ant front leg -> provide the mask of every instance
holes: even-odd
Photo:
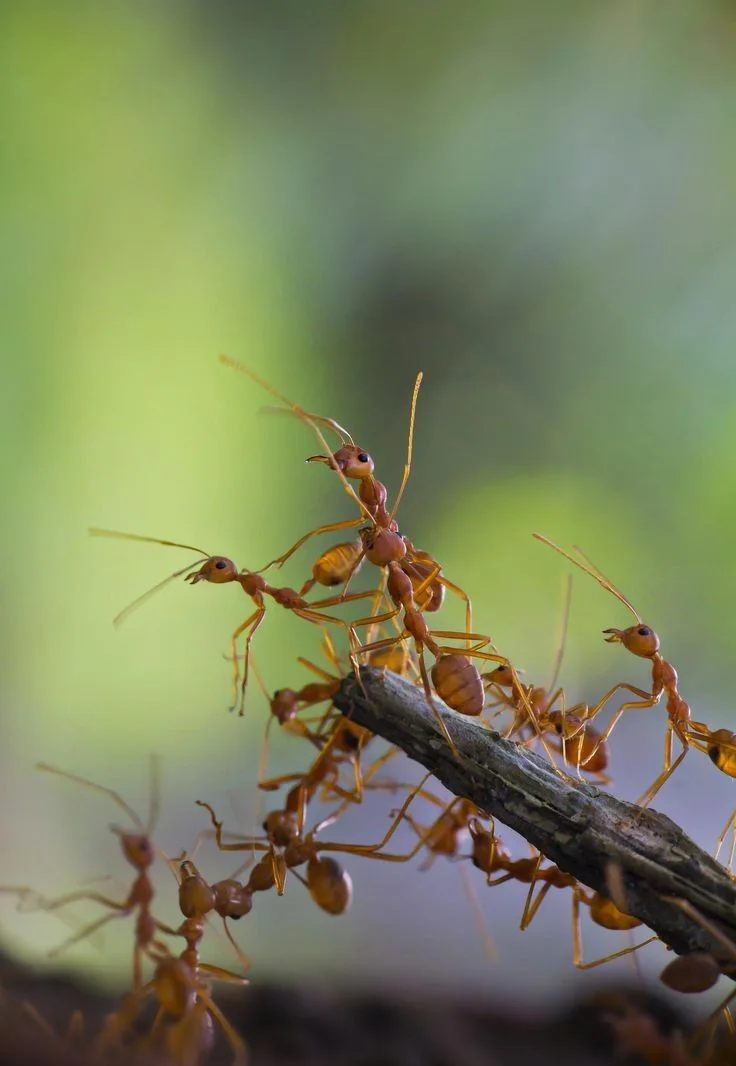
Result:
[[[325,533],[338,531],[359,526],[365,520],[362,516],[356,519],[352,519],[334,523],[327,524],[312,530],[304,535],[286,552],[272,560],[255,573],[263,573],[271,567],[275,565],[280,568],[303,544],[313,537]]]
[[[608,725],[599,738],[598,746],[608,740],[622,715],[628,709],[645,709],[655,706],[661,698],[661,693],[655,696],[652,693],[627,683],[617,683],[601,698],[585,717],[586,721],[590,721],[598,714],[617,691],[625,690],[641,698],[635,701],[627,701],[618,708]]]

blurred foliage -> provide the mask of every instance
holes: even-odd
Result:
[[[148,752],[165,754],[161,843],[171,852],[190,846],[201,823],[191,801],[201,796],[226,808],[229,788],[247,826],[256,818],[253,782],[265,708],[254,684],[246,720],[228,717],[227,637],[244,613],[237,594],[174,584],[115,633],[108,621],[124,604],[189,558],[166,548],[87,539],[94,524],[192,542],[256,568],[310,527],[350,512],[325,470],[303,467],[314,442],[302,425],[256,416],[269,397],[215,361],[220,350],[247,361],[304,406],[339,418],[376,457],[378,473],[394,488],[403,462],[410,383],[424,369],[413,473],[400,522],[474,597],[477,625],[536,677],[546,677],[557,648],[563,566],[528,536],[533,529],[584,547],[656,626],[699,718],[733,728],[730,682],[736,373],[734,132],[736,21],[732,4],[674,0],[666,8],[640,3],[432,3],[50,4],[5,7],[0,38],[0,316],[2,320],[2,698],[3,864],[7,879],[57,891],[122,866],[103,802],[54,780],[36,780],[31,764],[41,758],[116,786],[145,808]],[[300,941],[278,937],[282,912],[262,907],[243,935],[256,972],[386,973],[412,980],[439,956],[445,963],[435,982],[493,982],[514,995],[509,967],[487,968],[452,870],[425,879],[366,863],[351,921],[336,926],[293,899]],[[577,581],[563,681],[572,699],[590,697],[634,667],[601,642],[598,631],[626,617],[592,582]],[[507,914],[498,938],[528,996],[548,987],[549,971],[568,973],[568,901],[550,902],[548,924],[520,939],[512,930],[520,898],[494,891],[490,915]],[[693,755],[662,797],[661,805],[710,847],[734,800],[706,762]],[[253,647],[267,686],[300,684],[295,655],[316,653],[316,633],[273,609]],[[660,758],[663,711],[622,729],[614,776],[628,795],[653,778]],[[53,941],[59,923],[19,920],[7,906],[4,927],[12,948],[30,953]],[[130,949],[123,933],[103,955],[80,947],[77,964],[118,975]],[[309,567],[305,552],[284,575],[297,583]],[[450,895],[458,915],[447,924],[435,902]],[[292,768],[295,752],[283,744],[271,764]],[[376,813],[362,827],[369,840],[384,823]]]

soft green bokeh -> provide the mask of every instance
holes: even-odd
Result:
[[[145,811],[148,754],[163,754],[163,812],[158,838],[171,854],[191,845],[204,823],[191,801],[207,797],[225,811],[231,791],[245,827],[256,825],[254,780],[266,708],[254,682],[245,721],[228,716],[227,639],[249,607],[237,590],[172,584],[115,632],[110,620],[122,606],[190,559],[185,551],[87,537],[90,525],[184,540],[256,568],[312,526],[352,513],[325,469],[302,465],[316,442],[298,422],[257,416],[268,395],[216,360],[221,351],[246,361],[304,406],[339,418],[372,453],[392,492],[403,462],[408,401],[416,369],[424,368],[412,479],[401,507],[401,526],[473,596],[476,626],[538,679],[548,676],[558,643],[565,564],[528,535],[537,529],[566,545],[580,543],[658,629],[698,718],[733,728],[731,692],[736,374],[734,128],[736,27],[728,5],[679,1],[668,5],[487,4],[462,4],[166,5],[8,5],[0,36],[0,320],[2,324],[2,678],[3,880],[57,892],[111,871],[125,884],[117,842],[105,829],[115,812],[101,798],[32,771],[40,758],[116,787]],[[255,973],[373,976],[509,986],[509,967],[487,970],[453,872],[436,867],[428,878],[370,864],[354,871],[354,915],[339,924],[314,911],[304,897],[263,901],[242,935]],[[590,698],[623,675],[642,685],[647,672],[601,642],[599,629],[627,622],[624,609],[583,576],[576,580],[563,680],[571,699]],[[512,934],[520,896],[499,891],[485,908],[526,994],[543,996],[551,972],[569,974],[568,902],[559,900],[524,939]],[[693,755],[660,804],[710,847],[734,801],[727,781]],[[296,655],[317,656],[317,633],[273,608],[253,647],[268,688],[301,684]],[[659,709],[621,733],[614,776],[623,793],[634,796],[658,771],[664,715]],[[2,923],[8,945],[33,957],[67,933],[56,919],[17,916],[7,900]],[[114,979],[126,971],[130,935],[121,927],[101,953],[80,944],[68,961]],[[307,548],[283,576],[300,584],[312,557]],[[282,743],[271,765],[293,770],[298,749]],[[377,807],[360,829],[370,839],[385,826]],[[164,878],[166,920],[175,921],[171,880]],[[460,626],[462,608],[451,606],[442,625]],[[463,914],[450,924],[437,899]]]

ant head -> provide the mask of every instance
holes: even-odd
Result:
[[[275,691],[269,702],[271,714],[282,725],[293,718],[297,710],[297,694],[294,690],[287,688],[283,688]]]
[[[373,474],[374,462],[370,455],[361,448],[352,444],[345,444],[330,456],[320,455],[311,456],[305,461],[310,462],[315,461],[322,462],[343,473],[345,477],[359,480],[367,478]]]
[[[208,559],[196,573],[189,575],[186,579],[189,583],[194,584],[200,581],[206,581],[214,583],[225,583],[237,580],[239,573],[237,568],[231,560],[225,557],[213,556]]]
[[[215,909],[222,918],[237,920],[250,913],[253,905],[253,899],[252,892],[244,885],[233,879],[227,879],[216,883],[212,886],[215,894]]]
[[[296,819],[294,813],[286,810],[282,811],[277,810],[269,813],[263,823],[264,831],[276,847],[286,847],[297,835]]]
[[[503,663],[485,675],[487,679],[503,688],[513,687],[514,679],[514,674],[513,669],[510,663]]]
[[[127,861],[139,871],[143,871],[152,865],[155,859],[155,850],[147,834],[126,832],[114,825],[110,827],[112,832],[119,836],[123,853]]]
[[[620,643],[633,654],[640,657],[651,658],[658,653],[660,646],[660,639],[652,628],[642,623],[638,623],[624,630],[612,629],[607,629],[602,632],[610,635],[605,637],[606,642],[613,643]]]

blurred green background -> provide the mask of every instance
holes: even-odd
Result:
[[[245,831],[256,823],[256,765],[266,713],[254,683],[244,721],[228,714],[227,638],[247,609],[237,590],[173,584],[115,632],[110,620],[125,604],[190,558],[172,549],[88,538],[91,525],[187,541],[256,569],[313,525],[351,515],[350,504],[324,469],[303,466],[316,444],[304,425],[258,415],[268,396],[216,360],[220,351],[245,360],[306,408],[337,417],[375,457],[378,474],[394,491],[402,468],[411,382],[423,368],[413,474],[401,508],[401,526],[473,595],[477,624],[536,681],[547,677],[557,644],[565,564],[529,537],[532,529],[584,547],[658,630],[698,719],[736,729],[732,697],[736,416],[735,203],[736,21],[732,4],[671,0],[666,9],[639,3],[309,3],[208,3],[5,5],[0,36],[2,415],[1,839],[4,881],[60,893],[101,875],[130,883],[108,822],[122,818],[104,799],[33,771],[40,758],[117,788],[145,812],[150,751],[163,754],[163,807],[156,840],[172,854],[191,846],[204,821],[193,799],[207,798]],[[570,961],[569,898],[549,898],[529,932],[516,933],[524,892],[514,885],[479,893],[500,952],[497,964],[485,960],[457,867],[439,861],[430,874],[356,860],[354,910],[342,921],[319,913],[295,882],[283,900],[264,897],[236,931],[259,977],[430,983],[540,1002],[577,979]],[[602,643],[602,627],[629,624],[621,607],[582,575],[576,582],[563,680],[569,699],[592,699],[619,678],[645,685],[647,666]],[[710,849],[734,805],[732,783],[694,753],[656,801]],[[661,707],[626,721],[614,744],[616,788],[634,799],[659,770],[665,717]],[[295,656],[318,654],[312,628],[272,608],[253,648],[269,689],[305,682]],[[55,917],[19,915],[7,898],[0,913],[3,941],[14,951],[38,960],[68,932]],[[120,922],[100,950],[81,944],[66,955],[69,965],[113,984],[129,973],[130,933]],[[375,802],[351,824],[366,842],[384,831],[387,807]],[[298,744],[274,743],[273,772],[304,765]],[[174,882],[164,870],[158,914],[176,921]],[[617,950],[621,941],[585,927],[588,954]],[[283,573],[294,585],[306,578],[312,556],[306,548]],[[213,880],[233,866],[202,850],[202,870]],[[211,939],[207,958],[232,966],[225,947]],[[655,974],[665,955],[645,950],[640,965]],[[462,612],[450,604],[443,623],[459,627]]]

